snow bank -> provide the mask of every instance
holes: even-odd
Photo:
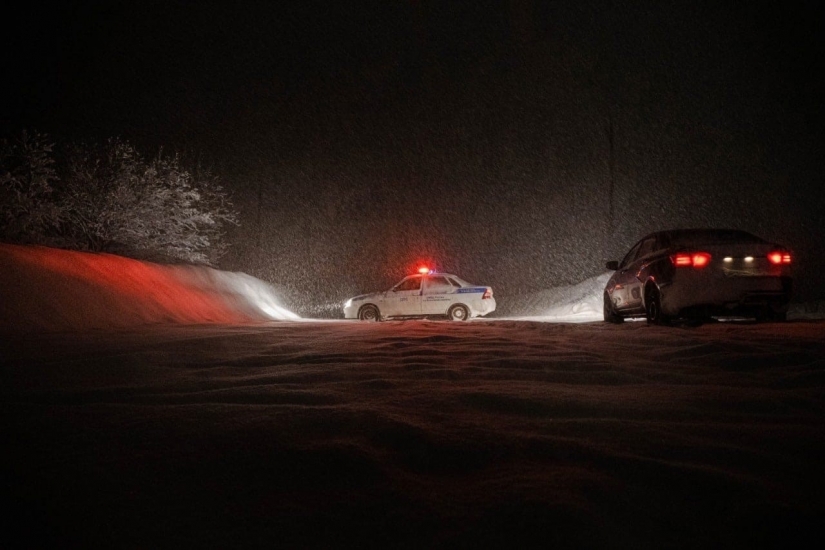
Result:
[[[789,308],[788,315],[788,319],[825,319],[825,301],[821,300],[804,303],[792,303]]]
[[[587,279],[577,284],[557,287],[534,293],[501,299],[498,305],[498,313],[509,318],[514,318],[556,322],[588,322],[599,321],[603,320],[602,307],[602,295],[605,285],[611,274],[605,273]]]
[[[224,272],[203,266],[182,265],[164,266],[108,254],[97,254],[62,250],[43,247],[0,244],[0,331],[30,331],[81,330],[103,328],[118,328],[157,323],[201,324],[206,323],[244,323],[298,318],[295,314],[283,308],[269,285],[246,274]]]

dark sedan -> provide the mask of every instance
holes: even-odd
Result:
[[[675,318],[704,318],[730,316],[745,316],[763,320],[785,320],[791,293],[791,252],[784,246],[764,240],[745,231],[722,229],[680,229],[653,233],[644,237],[633,246],[621,262],[607,262],[606,267],[615,271],[604,289],[604,321],[618,323],[629,317],[646,317],[650,324],[667,324]]]

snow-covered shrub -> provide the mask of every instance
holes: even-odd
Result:
[[[3,140],[0,144],[0,239],[11,242],[48,244],[50,230],[57,226],[61,217],[61,209],[56,200],[53,185],[56,180],[56,173],[52,154],[53,144],[47,137],[40,134],[23,132],[17,140]]]
[[[217,182],[217,178],[205,169],[186,169],[178,156],[160,154],[147,161],[129,142],[113,138],[100,145],[71,145],[61,152],[59,165],[55,165],[51,145],[41,137],[26,138],[15,147],[5,147],[0,161],[4,198],[0,213],[3,217],[3,239],[12,242],[32,242],[82,250],[113,252],[134,257],[159,260],[179,260],[212,264],[225,251],[224,226],[238,222],[228,195]]]

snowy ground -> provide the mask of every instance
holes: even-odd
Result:
[[[519,546],[616,548],[801,546],[807,537],[818,535],[825,498],[825,321],[801,319],[779,324],[710,323],[697,327],[654,328],[644,323],[552,323],[529,320],[484,320],[467,323],[416,321],[369,324],[343,321],[263,320],[268,315],[289,316],[263,286],[247,281],[273,310],[261,313],[242,286],[225,281],[246,278],[211,272],[208,285],[197,268],[186,268],[184,277],[147,265],[68,261],[0,246],[3,324],[0,333],[0,432],[4,539],[26,547],[421,547]],[[566,291],[566,301],[554,298],[556,318],[583,316],[593,280]],[[161,305],[148,306],[134,286],[151,274],[165,273],[152,283]],[[80,264],[98,278],[64,277],[61,271]],[[523,309],[526,319],[553,311]],[[106,327],[107,310],[118,313]]]

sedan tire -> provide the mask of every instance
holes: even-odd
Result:
[[[756,322],[783,322],[787,321],[787,312],[774,310],[773,308],[769,306],[758,312],[756,316]]]
[[[655,285],[651,284],[647,288],[645,292],[645,308],[647,321],[649,324],[660,325],[669,325],[671,320],[669,316],[665,315],[662,310],[660,293],[658,289]]]
[[[610,323],[615,324],[619,324],[624,322],[624,318],[615,311],[614,305],[607,292],[604,292],[604,302],[603,311],[604,321]]]

